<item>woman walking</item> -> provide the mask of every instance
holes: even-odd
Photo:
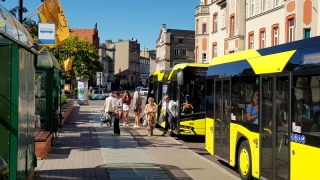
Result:
[[[135,123],[134,127],[139,127],[140,116],[141,110],[142,112],[141,106],[142,104],[139,92],[137,91],[135,91],[133,98],[133,105],[132,109],[134,112],[135,119]]]
[[[126,90],[124,93],[123,98],[122,96],[123,108],[124,113],[123,122],[123,126],[129,126],[129,110],[130,110],[129,106],[131,103],[131,97],[128,91]]]
[[[148,136],[149,138],[152,134],[153,136],[153,130],[155,126],[156,122],[156,115],[157,109],[154,103],[154,99],[151,97],[149,97],[148,100],[149,103],[146,106],[144,112],[147,116],[147,122],[148,120],[147,124]]]
[[[113,136],[119,136],[120,134],[120,130],[119,121],[122,117],[123,112],[122,111],[122,99],[120,98],[120,94],[117,90],[115,93],[114,91],[115,100],[116,98],[115,103],[115,105],[113,105],[113,109],[115,110],[116,118],[115,116],[114,127],[114,132]]]

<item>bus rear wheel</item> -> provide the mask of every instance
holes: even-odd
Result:
[[[239,173],[240,175],[242,180],[250,180],[252,177],[252,172],[251,174],[252,169],[251,164],[251,155],[250,148],[248,142],[249,141],[242,141],[240,145],[238,151],[238,158],[237,156],[238,164],[237,162],[238,166]]]

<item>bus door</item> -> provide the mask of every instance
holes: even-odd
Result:
[[[289,179],[289,157],[290,149],[288,145],[288,126],[290,114],[290,87],[289,74],[283,74],[279,75],[273,75],[261,76],[260,82],[260,90],[259,121],[261,121],[260,126],[260,149],[261,153],[260,158],[261,176],[263,179],[282,180]]]
[[[230,155],[229,129],[230,119],[230,94],[230,80],[229,78],[223,79],[217,79],[215,80],[214,103],[214,151],[215,155],[224,160],[229,163]]]

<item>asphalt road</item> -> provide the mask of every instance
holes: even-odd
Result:
[[[237,173],[235,168],[231,167],[226,163],[217,159],[217,158],[208,153],[205,149],[205,137],[203,136],[180,136],[179,138],[177,137],[172,137],[174,138],[183,144],[191,150],[209,160],[219,165],[230,173],[238,177],[239,177],[239,174]],[[104,100],[90,100],[89,103],[93,105],[93,104],[98,105],[98,104],[102,106],[103,106],[104,102]],[[146,96],[142,96],[142,102],[143,104],[142,109],[144,109],[145,104],[146,100]],[[130,95],[133,96],[133,92],[134,91],[130,92]],[[131,110],[130,114],[133,116],[133,112]],[[161,130],[163,129],[159,128],[157,129]],[[123,91],[121,94],[122,97],[123,93]]]

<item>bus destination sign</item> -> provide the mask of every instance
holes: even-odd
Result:
[[[320,53],[316,53],[312,54],[304,55],[303,62],[303,64],[319,64],[320,62]]]

